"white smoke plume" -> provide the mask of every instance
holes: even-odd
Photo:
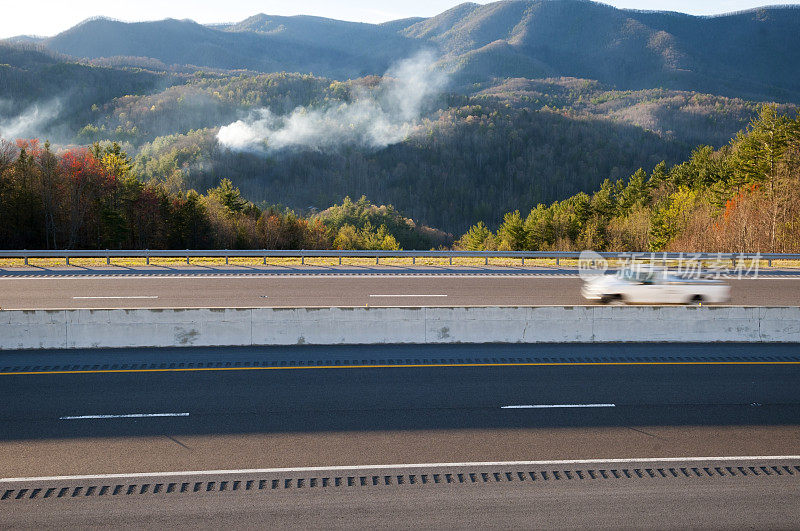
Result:
[[[247,119],[238,121],[220,129],[218,139],[222,145],[234,150],[247,151],[274,151],[294,147],[322,150],[332,149],[344,145],[354,145],[373,148],[379,148],[400,142],[410,134],[419,119],[425,103],[440,92],[446,83],[445,76],[432,68],[435,58],[431,52],[423,52],[392,67],[375,90],[358,92],[352,102],[333,105],[319,109],[297,108],[290,115],[277,116],[268,109],[261,109],[252,113]]]
[[[52,100],[48,102],[33,104],[20,114],[7,118],[3,115],[11,114],[15,106],[9,101],[0,101],[0,138],[11,140],[22,138],[33,138],[41,136],[47,128],[58,116],[62,107],[60,100]]]

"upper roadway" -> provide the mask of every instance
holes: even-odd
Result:
[[[261,307],[396,306],[521,306],[588,304],[580,295],[581,281],[576,271],[567,269],[461,268],[206,268],[181,268],[21,269],[0,270],[0,308],[7,309]],[[729,280],[732,290],[731,305],[752,306],[797,306],[800,302],[800,271],[769,271],[756,278]]]
[[[491,345],[172,349],[4,352],[0,366],[0,527],[276,527],[704,527],[794,528],[800,519],[800,361],[796,345]]]

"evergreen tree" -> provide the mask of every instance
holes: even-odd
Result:
[[[627,215],[633,209],[638,206],[646,204],[650,199],[648,187],[647,183],[648,177],[645,171],[640,168],[631,176],[626,186],[619,195],[618,202],[618,207],[621,215]]]
[[[480,251],[489,249],[490,245],[487,244],[493,243],[493,236],[491,232],[481,220],[476,225],[472,226],[466,234],[457,242],[457,246],[464,250],[473,251]]]
[[[518,210],[505,215],[503,223],[498,230],[498,237],[501,243],[501,249],[506,249],[516,251],[525,250],[527,237],[523,221]]]
[[[215,198],[227,210],[230,215],[234,215],[243,212],[248,206],[248,201],[243,198],[239,188],[234,186],[230,179],[224,178],[216,188],[208,190],[208,196]]]
[[[526,235],[526,249],[531,250],[545,250],[551,247],[555,240],[555,234],[553,224],[554,213],[552,209],[540,203],[536,208],[532,210],[526,219],[524,225],[524,231]]]

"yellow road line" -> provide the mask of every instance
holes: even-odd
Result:
[[[685,366],[696,365],[700,366],[717,365],[800,365],[800,361],[771,362],[767,361],[702,361],[698,362],[601,362],[547,363],[475,363],[453,364],[412,364],[382,365],[339,365],[317,366],[312,365],[300,366],[246,367],[173,368],[153,369],[121,369],[70,371],[0,372],[0,376],[27,375],[97,374],[135,373],[188,372],[239,371],[298,370],[363,369],[404,368],[445,368],[468,367],[547,367],[570,366]]]

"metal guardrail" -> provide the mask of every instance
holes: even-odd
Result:
[[[380,250],[358,251],[332,250],[0,250],[0,258],[10,258],[23,259],[26,266],[30,258],[63,258],[68,266],[71,258],[105,258],[108,265],[112,258],[144,258],[149,266],[150,258],[185,258],[187,263],[193,258],[225,258],[227,265],[230,258],[262,258],[265,264],[268,258],[300,258],[303,265],[306,258],[338,258],[341,266],[343,258],[375,258],[377,266],[382,258],[411,258],[414,265],[417,258],[448,258],[451,265],[454,258],[483,258],[487,266],[490,258],[508,258],[521,259],[523,266],[526,259],[555,259],[558,266],[561,259],[580,259],[581,252],[531,251],[452,251],[448,250],[414,251],[384,251]],[[772,260],[800,260],[800,254],[760,253],[701,253],[601,252],[594,255],[610,260],[647,260],[665,263],[682,260],[728,262],[736,263],[741,260],[766,260],[771,267]]]

